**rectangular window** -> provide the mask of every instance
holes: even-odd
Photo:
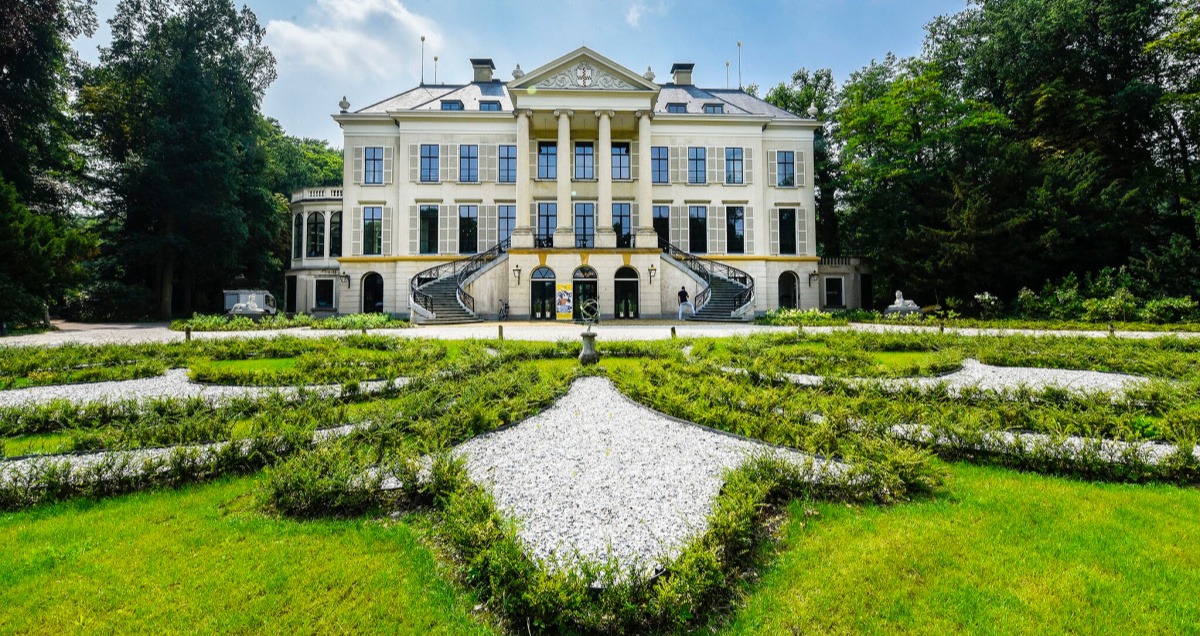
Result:
[[[330,257],[342,257],[342,212],[332,212],[330,219],[329,253]]]
[[[464,144],[459,146],[460,157],[459,158],[459,182],[464,183],[475,183],[479,181],[479,166],[478,166],[479,154],[478,145],[468,145]]]
[[[557,179],[557,150],[555,142],[538,142],[538,179]]]
[[[500,205],[498,208],[498,240],[502,242],[510,239],[516,223],[516,206],[512,205]]]
[[[595,219],[595,203],[575,203],[575,210],[574,225],[575,231],[576,247],[581,248],[589,248],[594,247]]]
[[[795,179],[795,155],[794,151],[779,151],[777,154],[777,183],[778,187],[794,187],[797,185]]]
[[[689,252],[702,254],[707,253],[707,210],[706,206],[689,206]]]
[[[480,111],[501,111],[500,103],[497,101],[480,101]]]
[[[557,226],[557,207],[556,203],[549,203],[543,202],[537,204],[538,215],[537,222],[537,234],[535,238],[535,246],[541,248],[550,247],[554,247],[553,237]]]
[[[725,150],[725,180],[726,184],[743,184],[744,176],[744,171],[743,148],[737,147],[727,147]]]
[[[779,218],[779,250],[780,254],[789,255],[793,255],[797,253],[797,225],[796,210],[792,208],[782,208],[778,210]]]
[[[294,218],[293,233],[293,244],[292,257],[297,260],[303,256],[304,238],[304,218],[302,214],[296,214]]]
[[[844,295],[844,281],[842,277],[825,277],[825,306],[833,308],[842,308],[845,306]]]
[[[707,114],[724,114],[723,104],[708,103],[703,106],[703,112]]]
[[[515,145],[499,145],[499,159],[498,180],[502,183],[516,183],[516,177],[517,158]]]
[[[382,206],[363,207],[363,255],[382,255]]]
[[[460,254],[474,254],[478,252],[478,205],[459,205],[459,224],[458,241]]]
[[[595,180],[594,163],[595,159],[594,154],[594,144],[591,142],[577,142],[575,145],[575,156],[574,179],[581,180]]]
[[[745,237],[744,233],[745,225],[745,208],[741,206],[728,206],[726,209],[726,253],[731,254],[740,254],[745,253]]]
[[[669,206],[653,206],[652,215],[652,223],[660,243],[669,243],[669,229],[670,225],[669,220]]]
[[[706,147],[688,147],[688,182],[691,184],[706,184]]]
[[[465,109],[462,102],[458,100],[443,100],[441,103],[441,110],[446,111],[461,111]]]
[[[435,144],[422,144],[420,147],[420,181],[427,183],[435,183],[439,181],[439,146]]]
[[[667,113],[687,113],[686,103],[667,103]]]
[[[613,229],[616,234],[617,244],[617,248],[628,248],[632,246],[632,228],[631,207],[631,203],[613,203],[612,210]]]
[[[307,247],[306,256],[310,258],[319,257],[323,257],[325,250],[325,234],[324,215],[319,212],[309,214],[307,222]]]
[[[437,205],[421,205],[419,211],[419,250],[421,254],[437,254],[439,250],[438,245],[439,210]]]
[[[670,182],[669,169],[669,153],[667,147],[652,147],[651,152],[652,182],[658,184],[665,184]]]
[[[611,178],[614,180],[631,180],[631,154],[630,144],[625,142],[613,143],[611,155],[612,161],[612,171]]]
[[[364,150],[364,162],[363,183],[367,185],[379,185],[383,183],[383,147],[366,147]]]
[[[315,281],[314,308],[319,309],[330,310],[334,308],[334,279],[319,279]]]

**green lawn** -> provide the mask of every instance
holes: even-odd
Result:
[[[70,435],[61,433],[45,433],[13,437],[0,440],[0,444],[3,444],[4,455],[12,457],[30,454],[49,453],[61,452],[63,446],[70,442]]]
[[[413,526],[403,521],[332,520],[305,523],[267,518],[253,511],[248,497],[257,479],[239,478],[179,490],[140,494],[96,502],[74,502],[0,516],[0,632],[13,633],[319,633],[494,634],[487,623],[471,614],[476,601],[446,582],[438,573],[441,569]]]
[[[967,465],[952,465],[945,493],[937,498],[891,507],[810,506],[819,514],[806,517],[804,503],[794,501],[782,529],[778,556],[732,621],[726,634],[883,634],[887,633],[1102,634],[1200,634],[1200,507],[1200,490],[1160,486],[1095,484]]]
[[[286,358],[257,358],[242,360],[227,360],[211,361],[212,366],[221,370],[251,372],[268,372],[289,371],[295,368],[298,358],[294,357]]]

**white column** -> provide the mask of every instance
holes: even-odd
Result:
[[[529,222],[532,199],[533,176],[531,171],[529,147],[530,143],[530,122],[531,112],[527,109],[518,109],[516,113],[517,121],[516,171],[516,221],[512,237],[512,247],[533,248],[533,229]]]
[[[571,159],[573,150],[571,146],[570,125],[570,118],[574,115],[572,110],[556,110],[555,114],[558,118],[557,155],[557,227],[554,240],[556,248],[574,247],[575,242],[573,224]]]
[[[657,236],[653,227],[653,173],[651,129],[651,111],[637,111],[639,138],[638,142],[640,166],[637,187],[637,201],[639,209],[639,226],[636,230],[636,248],[657,248]]]
[[[616,248],[616,235],[612,227],[612,157],[611,118],[615,113],[610,110],[600,110],[595,112],[599,120],[599,141],[596,156],[596,168],[598,175],[598,198],[596,216],[596,246],[602,248]]]

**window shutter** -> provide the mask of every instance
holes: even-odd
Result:
[[[381,255],[391,255],[392,245],[392,207],[382,207],[382,213],[381,228],[382,238]]]
[[[482,245],[481,252],[494,247],[498,242],[498,218],[497,206],[493,205],[487,205],[479,207],[479,221],[481,228],[479,234]]]
[[[409,147],[409,178],[411,182],[419,182],[420,174],[420,144],[410,144]]]
[[[805,159],[803,151],[798,150],[795,154],[796,164],[795,168],[796,174],[796,187],[802,187],[806,184],[805,177]]]
[[[769,208],[769,254],[777,256],[780,252],[780,239],[779,212],[778,208]]]
[[[632,202],[630,208],[630,230],[631,234],[635,234],[640,225],[639,204],[635,202]]]
[[[362,233],[363,215],[361,207],[354,207],[351,219],[351,254],[358,256],[363,255],[362,242]]]
[[[484,156],[480,158],[480,180],[486,182],[496,182],[498,178],[498,145],[494,144],[481,145],[481,151]]]
[[[686,183],[686,161],[683,148],[674,146],[669,148],[670,178],[670,183]]]
[[[456,210],[451,206],[442,204],[439,208],[439,253],[444,254],[452,254],[455,250],[456,237],[451,236],[451,227],[452,215],[456,215]]]
[[[538,159],[537,152],[538,144],[537,140],[531,139],[529,143],[529,162],[528,162],[530,173],[528,178],[535,179],[538,177]]]
[[[446,182],[453,182],[458,181],[459,176],[458,169],[458,156],[459,148],[458,144],[443,144],[440,149],[441,153],[440,168],[441,173],[439,181]]]
[[[394,147],[391,145],[386,145],[383,149],[383,182],[390,185],[393,181],[394,163]]]
[[[744,235],[745,253],[750,254],[754,254],[758,252],[754,243],[754,219],[753,208],[747,205],[744,209]]]
[[[753,171],[753,164],[752,149],[748,147],[743,148],[744,169],[743,180],[743,184],[751,184],[753,181],[752,177]]]
[[[363,163],[364,151],[362,146],[355,146],[353,149],[353,167],[353,184],[363,184]]]
[[[630,143],[630,178],[635,181],[639,179],[640,158],[639,145],[641,145],[632,141]]]
[[[797,229],[797,253],[803,255],[808,255],[807,234],[807,212],[802,208],[798,208],[796,225]]]
[[[778,172],[777,161],[777,151],[773,150],[767,151],[768,163],[768,175],[767,177],[768,185],[772,187],[777,187],[777,181]]]
[[[720,147],[709,147],[707,150],[706,167],[707,173],[707,183],[712,184],[719,184],[725,182],[724,174],[724,149]]]
[[[726,235],[725,218],[726,208],[723,206],[710,206],[709,210],[710,212],[708,220],[709,225],[708,232],[709,237],[708,244],[709,248],[715,253],[722,254],[726,253]]]
[[[687,224],[683,218],[683,206],[671,206],[669,219],[671,243],[677,246],[681,246],[685,245],[686,233]]]
[[[538,230],[537,207],[537,203],[531,203],[529,213],[529,225],[533,230],[536,233]]]
[[[409,238],[409,254],[415,255],[420,253],[420,247],[419,243],[420,233],[420,206],[414,205],[410,207],[410,218],[409,223],[410,227]]]

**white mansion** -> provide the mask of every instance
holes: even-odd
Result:
[[[639,75],[584,47],[525,74],[517,67],[508,83],[493,78],[494,65],[490,59],[473,59],[474,81],[464,85],[423,85],[352,113],[346,101],[334,119],[342,126],[347,160],[343,188],[309,188],[293,195],[293,252],[284,301],[288,312],[386,312],[410,316],[416,322],[453,322],[495,317],[506,302],[514,319],[571,319],[587,299],[597,300],[601,318],[674,317],[680,288],[686,288],[695,304],[697,319],[741,320],[778,307],[855,307],[861,294],[857,263],[841,260],[820,266],[814,239],[812,164],[814,119],[798,117],[739,90],[698,88],[692,84],[692,64],[674,64],[671,83],[655,84],[652,71]]]

